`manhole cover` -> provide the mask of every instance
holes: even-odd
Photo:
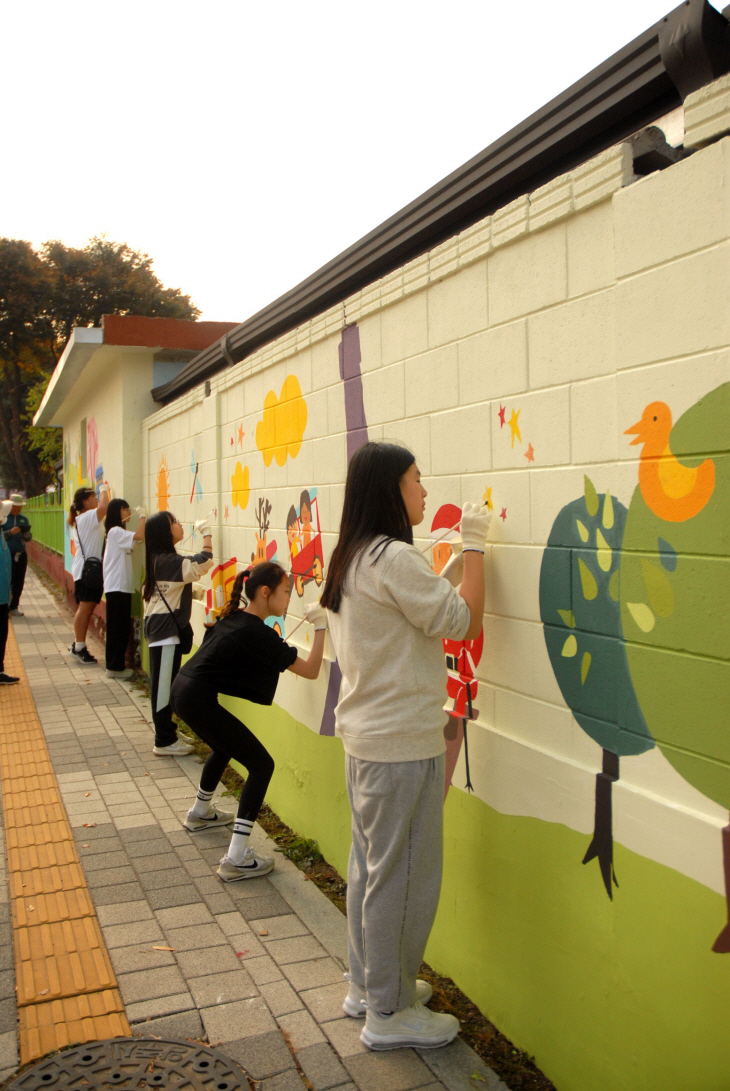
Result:
[[[134,1037],[130,1038],[117,1038],[89,1043],[67,1050],[46,1059],[17,1077],[6,1091],[39,1091],[43,1088],[73,1090],[124,1088],[146,1091],[150,1089],[183,1088],[193,1091],[250,1091],[250,1084],[243,1071],[229,1059],[217,1051],[201,1044],[183,1040]]]

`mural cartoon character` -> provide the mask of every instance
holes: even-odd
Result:
[[[612,785],[619,777],[619,757],[642,753],[654,746],[631,681],[621,625],[619,601],[619,566],[627,509],[608,493],[598,495],[589,477],[585,478],[584,496],[566,505],[554,522],[542,560],[540,576],[540,609],[548,655],[562,694],[580,727],[603,749],[602,771],[596,775],[594,833],[582,863],[597,859],[606,890],[612,898],[612,882],[618,887],[613,865],[612,808]]]
[[[266,535],[269,528],[269,519],[272,508],[271,502],[260,496],[257,507],[256,516],[259,531],[256,537],[256,547],[250,558],[253,564],[269,561],[273,559],[277,551],[276,540],[267,545]]]
[[[296,539],[302,543],[295,553],[291,552],[291,568],[298,597],[303,597],[305,584],[313,580],[319,587],[323,580],[323,550],[320,526],[319,509],[316,489],[302,491],[301,496],[298,523],[299,528]],[[312,524],[313,517],[316,521],[316,531],[314,531]]]
[[[645,442],[637,487],[628,510],[620,572],[620,605],[632,683],[646,721],[664,756],[684,779],[723,808],[730,810],[730,729],[727,722],[730,703],[730,455],[730,383],[725,383],[699,400],[678,419],[668,435],[665,430],[663,455],[658,465],[652,444]],[[728,824],[722,832],[728,922],[712,945],[715,953],[730,953],[730,828]],[[642,415],[642,438],[651,431],[645,427],[662,421],[653,403]],[[654,483],[647,486],[648,470],[654,471]]]
[[[610,834],[610,792],[621,754],[640,754],[654,745],[689,783],[722,807],[730,809],[730,734],[727,727],[730,662],[730,561],[730,382],[699,399],[672,427],[670,408],[661,402],[649,403],[639,423],[626,431],[643,444],[638,483],[628,510],[606,494],[599,496],[587,478],[584,498],[566,506],[556,518],[543,558],[540,583],[540,606],[548,652],[561,690],[578,723],[604,749],[603,772],[597,776],[595,835],[584,862],[597,855],[608,892],[613,867]],[[728,922],[712,945],[716,953],[730,953],[730,824],[722,832]]]
[[[287,539],[290,555],[292,559],[296,556],[300,549],[300,545],[298,541],[298,517],[296,509],[293,504],[289,510],[286,522],[286,527]]]
[[[631,445],[643,444],[639,472],[639,482],[642,497],[652,512],[662,520],[674,522],[683,522],[693,518],[705,507],[713,493],[715,485],[715,466],[712,459],[705,459],[698,467],[690,467],[681,463],[671,451],[669,441],[672,428],[672,418],[670,408],[663,402],[653,402],[645,408],[641,421],[627,430],[624,434],[634,434],[637,438],[631,441]]]
[[[300,499],[300,508],[299,515],[301,527],[301,537],[303,546],[308,546],[312,538],[312,504],[308,490],[303,490]]]
[[[215,567],[210,573],[211,587],[207,592],[206,599],[206,621],[216,621],[225,604],[229,601],[237,572],[237,558],[233,557]]]
[[[467,721],[477,719],[478,711],[473,704],[478,692],[476,670],[483,652],[484,635],[482,630],[476,639],[471,641],[444,639],[443,644],[448,675],[447,682],[447,694],[454,701],[444,732],[447,750],[446,755],[445,796],[448,791],[463,742],[465,751],[467,782],[465,787],[471,791],[468,751]],[[448,539],[456,536],[457,531],[452,529],[460,522],[461,510],[454,504],[445,504],[440,507],[432,522],[431,531],[438,539],[444,531],[451,530],[449,534],[434,543],[432,550],[432,568],[439,575],[452,554],[452,547]]]

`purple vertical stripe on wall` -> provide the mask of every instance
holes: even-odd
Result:
[[[334,736],[335,732],[335,709],[338,702],[342,677],[338,662],[336,660],[331,664],[325,704],[320,727],[319,735]]]
[[[348,465],[355,452],[368,441],[368,434],[364,406],[361,370],[361,355],[358,325],[353,324],[343,327],[341,344],[338,346],[340,375],[344,384],[344,395],[346,416]],[[320,727],[320,735],[335,736],[335,709],[338,701],[342,675],[336,659],[331,665],[324,710]]]
[[[344,384],[344,394],[346,415],[348,464],[355,452],[368,441],[367,424],[365,416],[361,370],[361,356],[359,330],[356,324],[343,327],[341,344],[338,346],[340,375]]]

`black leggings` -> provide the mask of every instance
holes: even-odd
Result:
[[[106,592],[106,642],[105,646],[106,666],[108,670],[123,671],[126,666],[126,653],[129,641],[131,622],[131,610],[132,594],[120,591]]]
[[[246,726],[218,703],[218,693],[183,675],[178,675],[173,684],[171,695],[172,710],[213,750],[203,767],[199,786],[206,792],[213,792],[230,760],[234,759],[247,770],[248,775],[239,803],[237,817],[254,821],[261,807],[275,767],[273,759],[265,748]]]

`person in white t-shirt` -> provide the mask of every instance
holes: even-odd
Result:
[[[87,560],[96,559],[101,564],[104,542],[104,530],[103,523],[109,503],[109,486],[103,482],[98,499],[94,489],[83,487],[76,490],[67,521],[71,531],[71,541],[75,550],[72,565],[72,577],[74,581],[74,591],[77,608],[74,617],[74,628],[75,640],[69,648],[70,652],[85,664],[93,664],[98,661],[87,649],[86,638],[92,614],[96,605],[100,602],[103,590],[101,579],[95,585],[82,578]]]
[[[132,671],[126,668],[125,659],[131,623],[131,607],[133,590],[132,550],[138,542],[143,541],[146,517],[146,508],[138,507],[134,510],[139,517],[139,524],[136,532],[126,529],[126,524],[133,514],[126,500],[115,498],[109,502],[105,521],[106,535],[103,563],[104,592],[106,601],[106,674],[111,677],[126,678],[131,677]]]

